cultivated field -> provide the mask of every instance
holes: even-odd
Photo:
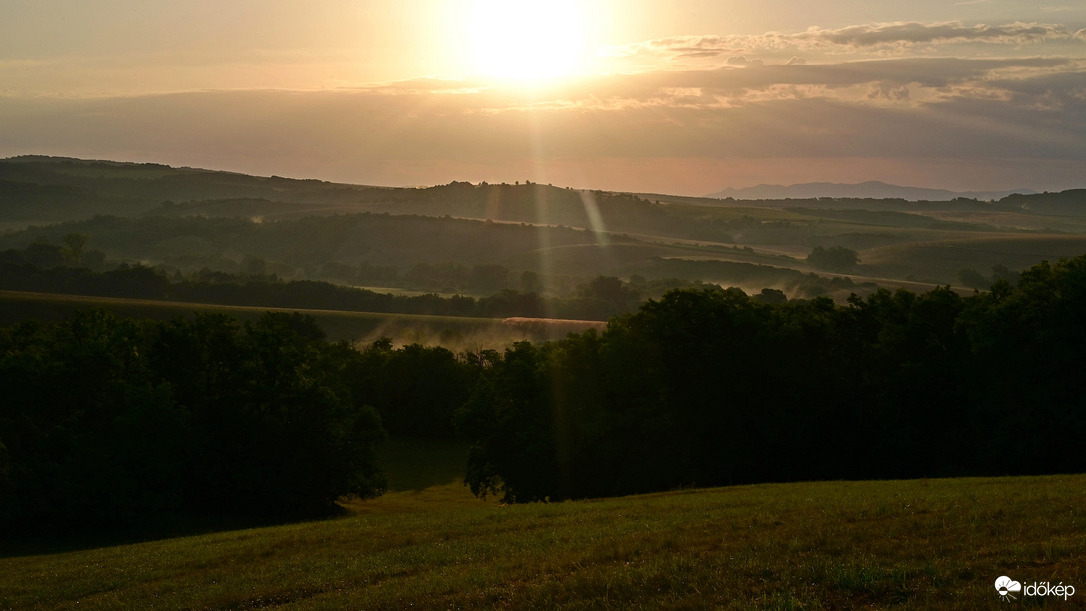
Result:
[[[604,326],[601,322],[521,318],[503,319],[418,315],[345,311],[236,306],[24,292],[0,290],[0,326],[12,325],[28,319],[47,320],[64,319],[77,309],[103,309],[119,316],[163,320],[200,313],[222,313],[244,320],[255,320],[268,311],[299,312],[313,316],[332,341],[346,341],[367,344],[386,336],[396,344],[442,345],[454,351],[488,348],[498,349],[520,340],[537,341],[559,339],[570,333]]]
[[[346,503],[347,516],[332,520],[235,531],[49,555],[0,558],[0,609],[187,609],[616,608],[836,609],[857,608],[1008,608],[994,589],[995,578],[1006,575],[1025,585],[1043,582],[1076,586],[1078,592],[1068,600],[1017,595],[1014,605],[1080,608],[1086,592],[1086,538],[1082,538],[1086,492],[1086,476],[778,484],[686,491],[605,500],[512,506],[474,499],[458,481],[463,448],[452,442],[398,442],[384,449],[393,490],[377,500]]]

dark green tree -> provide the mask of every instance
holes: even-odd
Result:
[[[545,501],[557,494],[560,477],[557,463],[550,392],[545,375],[546,350],[526,342],[518,342],[506,350],[502,358],[491,360],[483,372],[473,395],[457,415],[458,430],[472,442],[468,454],[465,482],[476,496],[501,495],[503,502],[522,502]]]
[[[835,271],[848,271],[855,267],[859,262],[859,257],[857,252],[841,246],[833,246],[826,248],[819,246],[814,248],[807,258],[807,261],[817,268]]]
[[[88,239],[86,235],[70,232],[64,236],[63,241],[65,245],[64,251],[64,255],[68,262],[73,265],[82,265],[83,261],[83,257]]]

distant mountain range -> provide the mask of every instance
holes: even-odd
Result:
[[[946,190],[894,185],[876,181],[868,181],[856,184],[850,184],[819,182],[789,185],[760,185],[741,189],[729,188],[706,196],[711,198],[758,199],[807,199],[823,197],[878,199],[903,199],[909,201],[947,201],[959,198],[965,198],[981,200],[998,200],[1012,194],[1033,194],[1037,192],[1030,189],[1022,189],[1002,191],[982,191],[958,192]]]

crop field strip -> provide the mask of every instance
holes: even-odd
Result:
[[[195,313],[210,314],[228,314],[243,320],[255,320],[268,311],[295,312],[312,315],[331,340],[367,343],[387,336],[398,343],[447,344],[456,348],[498,347],[523,339],[534,340],[557,339],[570,333],[601,325],[594,321],[540,320],[538,325],[524,319],[507,321],[503,319],[288,308],[239,306],[24,292],[0,290],[0,325],[11,325],[28,319],[63,320],[75,310],[103,309],[120,316],[166,320],[179,316],[190,316]]]
[[[966,237],[897,244],[869,249],[860,252],[864,262],[881,262],[896,253],[929,249],[950,249],[971,252],[986,255],[1024,257],[1039,261],[1043,259],[1052,260],[1062,256],[1076,256],[1086,251],[1086,236],[1076,236],[1045,234],[1047,235],[988,235],[981,237]]]

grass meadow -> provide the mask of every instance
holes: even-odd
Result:
[[[1086,475],[1073,476],[773,484],[672,492],[613,499],[513,506],[475,499],[459,481],[464,448],[456,442],[392,441],[383,450],[392,490],[376,500],[346,502],[340,518],[44,555],[0,558],[0,609],[358,609],[449,608],[684,609],[1013,608],[1019,607],[1082,608],[1086,589]],[[1022,583],[1072,584],[1080,591],[1068,600],[1018,595],[1010,606],[1000,600],[993,583],[1004,574]]]
[[[1076,257],[1086,252],[1086,237],[1048,234],[1019,236],[996,235],[911,242],[863,250],[859,253],[861,262],[867,271],[893,278],[931,278],[938,282],[957,283],[958,272],[963,269],[973,269],[987,275],[994,264],[998,263],[1019,271],[1045,260],[1056,262],[1062,257]]]

